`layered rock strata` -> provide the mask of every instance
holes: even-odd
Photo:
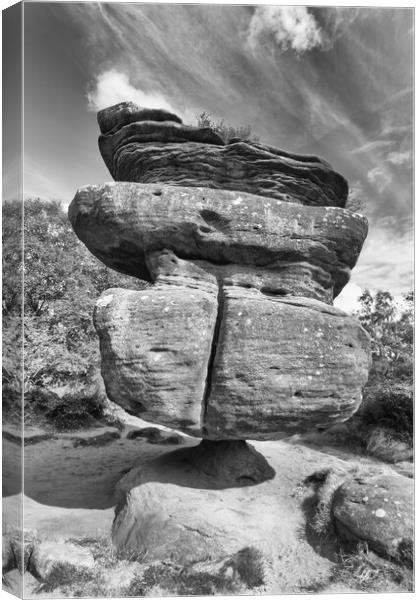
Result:
[[[98,114],[102,134],[99,143],[106,163],[116,179],[130,180],[79,189],[70,207],[68,215],[77,234],[95,256],[112,268],[154,284],[143,292],[115,289],[106,291],[98,301],[94,319],[100,339],[103,377],[109,397],[136,415],[209,440],[272,439],[345,420],[357,409],[370,364],[369,337],[358,323],[331,304],[349,279],[367,233],[366,219],[344,209],[348,184],[324,162],[312,157],[299,157],[257,144],[236,142],[227,146],[212,130],[185,127],[175,115],[124,103]]]
[[[348,186],[344,178],[333,170],[328,163],[314,156],[297,155],[269,146],[235,138],[226,144],[219,135],[209,128],[185,126],[177,116],[162,110],[143,109],[131,103],[122,103],[98,113],[101,135],[99,139],[100,152],[113,178],[117,180],[144,183],[160,183],[248,192],[299,204],[344,207],[348,193]]]

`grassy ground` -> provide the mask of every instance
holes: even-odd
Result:
[[[264,568],[261,554],[256,548],[245,547],[212,571],[196,570],[192,567],[184,567],[168,561],[144,565],[141,556],[119,554],[115,552],[107,538],[82,538],[67,540],[91,551],[95,560],[95,566],[92,570],[80,569],[64,564],[57,563],[54,568],[44,580],[38,581],[33,590],[34,596],[47,596],[52,594],[67,597],[136,597],[140,596],[238,594],[244,593],[264,584]],[[3,580],[7,586],[7,574]],[[28,573],[34,572],[29,565]]]

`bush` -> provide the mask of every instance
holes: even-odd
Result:
[[[382,426],[396,433],[405,441],[412,441],[413,435],[413,392],[409,387],[397,386],[382,388],[374,388],[368,391],[364,400],[363,404],[359,413],[364,423],[375,426]]]
[[[246,141],[259,142],[259,138],[252,134],[252,130],[250,126],[245,126],[237,127],[226,124],[223,119],[218,122],[214,121],[211,115],[204,110],[200,115],[197,116],[197,127],[208,127],[217,133],[223,140],[226,143],[235,138]]]
[[[38,414],[45,423],[57,418],[57,427],[63,428],[84,426],[101,413],[99,397],[89,391],[93,383],[99,376],[99,346],[92,319],[96,298],[106,289],[113,287],[143,289],[147,284],[136,278],[123,275],[111,270],[91,255],[72,230],[66,214],[58,202],[45,202],[39,199],[27,199],[25,203],[25,217],[24,224],[25,246],[23,256],[19,232],[22,227],[22,205],[20,201],[6,202],[3,207],[3,382],[6,393],[5,418],[15,419],[21,413],[20,400],[22,392],[26,392],[27,419],[34,423]],[[65,386],[77,390],[89,388],[84,394],[75,393],[60,400],[40,396],[37,389],[52,390]],[[25,276],[24,296],[21,295],[22,272]],[[22,331],[22,311],[24,315],[24,330]]]
[[[27,424],[41,424],[61,430],[71,430],[84,428],[90,426],[103,417],[104,411],[104,403],[97,393],[78,392],[65,394],[61,397],[51,391],[41,388],[35,388],[25,394],[25,420]]]

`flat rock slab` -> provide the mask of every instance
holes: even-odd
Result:
[[[373,477],[350,479],[342,484],[335,494],[333,501],[332,509],[336,524],[343,537],[352,540],[366,542],[371,549],[382,555],[393,558],[401,562],[412,565],[413,555],[414,511],[414,488],[413,481],[406,477],[398,475],[381,475]]]
[[[99,138],[100,152],[114,180],[147,183],[166,183],[174,185],[214,188],[249,192],[300,204],[344,207],[347,199],[348,187],[346,180],[332,169],[328,163],[314,156],[297,155],[259,143],[234,139],[226,143],[211,129],[183,125],[179,118],[172,114],[162,110],[143,109],[131,103],[123,103],[104,110],[97,115],[102,134]]]
[[[252,267],[250,274],[251,284],[259,278],[261,286],[271,288],[290,286],[293,293],[293,284],[287,283],[287,269],[293,266],[297,269],[291,280],[299,282],[300,294],[331,302],[348,281],[367,234],[367,220],[360,215],[338,208],[312,207],[286,203],[276,199],[229,191],[165,185],[147,185],[121,182],[80,188],[69,208],[69,218],[77,235],[93,254],[108,266],[117,270],[150,281],[154,281],[146,260],[150,253],[167,249],[180,258],[192,261],[205,261],[213,265],[235,265]],[[273,281],[273,274],[281,275],[286,272],[282,285]],[[265,282],[265,270],[269,271]]]

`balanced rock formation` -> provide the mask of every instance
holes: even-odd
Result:
[[[79,189],[68,211],[75,232],[95,256],[110,267],[154,284],[142,292],[118,289],[107,290],[98,301],[94,319],[100,340],[103,376],[109,398],[143,419],[175,428],[210,441],[278,439],[289,434],[323,427],[348,419],[358,407],[370,365],[369,338],[358,322],[332,306],[333,299],[348,281],[367,233],[366,218],[346,210],[347,182],[326,163],[314,157],[298,156],[256,143],[236,141],[228,145],[210,129],[185,126],[175,114],[124,103],[99,112],[101,154],[116,182]]]

